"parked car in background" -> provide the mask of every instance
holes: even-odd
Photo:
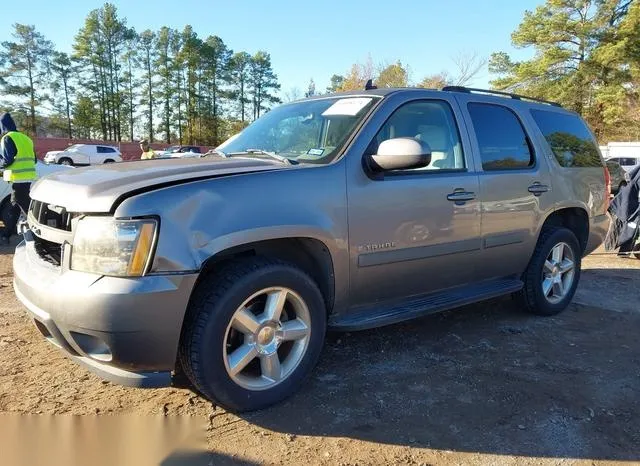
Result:
[[[171,146],[163,151],[156,151],[156,152],[160,158],[195,158],[200,157],[203,155],[201,150],[199,146],[185,145],[178,145],[174,146]]]
[[[106,163],[121,162],[122,158],[120,151],[117,147],[106,145],[82,144],[74,144],[61,151],[50,151],[45,154],[44,162],[48,164],[56,164],[76,166],[80,166],[97,165]]]
[[[581,259],[601,245],[609,227],[610,176],[592,133],[580,116],[553,103],[492,91],[447,87],[441,90],[383,88],[313,97],[273,108],[217,150],[223,156],[168,160],[162,163],[133,162],[114,167],[53,175],[34,185],[25,238],[14,254],[14,290],[43,336],[79,363],[110,381],[141,387],[169,386],[175,373],[186,375],[199,393],[228,410],[243,411],[267,407],[293,394],[310,375],[322,351],[326,330],[356,331],[391,324],[513,293],[523,310],[548,317],[568,308],[580,280]]]
[[[605,162],[609,171],[611,179],[611,193],[615,195],[624,186],[630,181],[629,173],[616,161],[612,159],[610,159]]]
[[[611,161],[616,163],[620,165],[625,171],[630,172],[640,163],[640,154],[637,156],[613,157],[607,159],[607,161]]]
[[[0,219],[4,222],[7,217],[9,210],[11,207],[10,199],[11,193],[11,187],[9,183],[3,180],[0,175]],[[36,170],[39,179],[53,173],[67,169],[71,169],[72,167],[64,165],[48,165],[38,160],[36,164]]]

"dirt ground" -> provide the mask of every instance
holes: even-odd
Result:
[[[640,463],[640,261],[596,253],[584,260],[581,287],[570,309],[555,318],[540,318],[524,314],[508,297],[398,325],[364,332],[329,335],[324,354],[309,383],[295,397],[273,408],[242,416],[228,414],[185,388],[146,390],[121,387],[105,382],[65,358],[62,353],[41,338],[16,301],[12,291],[11,248],[0,249],[0,424],[6,427],[13,414],[83,414],[85,420],[109,419],[109,414],[122,414],[140,420],[189,419],[197,424],[208,451],[162,457],[155,464],[316,464],[361,465],[410,464],[585,464]]]

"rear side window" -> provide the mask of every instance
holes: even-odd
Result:
[[[596,142],[583,120],[575,115],[542,110],[531,110],[531,114],[547,141],[555,157],[561,166],[566,167],[602,167],[602,162]]]
[[[620,158],[619,161],[620,165],[625,166],[634,166],[638,163],[638,159],[632,158]]]
[[[116,151],[112,148],[108,147],[98,146],[97,148],[97,152],[100,153],[113,153]]]
[[[468,108],[472,121],[481,155],[483,170],[487,171],[494,170],[517,169],[526,168],[534,165],[533,152],[526,134],[517,116],[509,109],[500,105],[477,103],[469,103]]]

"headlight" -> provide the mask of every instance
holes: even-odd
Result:
[[[129,277],[142,276],[146,270],[154,247],[157,224],[156,220],[151,219],[129,220],[118,220],[107,217],[85,217],[79,221],[75,229],[71,254],[71,269],[74,270],[112,276]]]

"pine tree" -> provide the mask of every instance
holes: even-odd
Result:
[[[6,67],[0,71],[0,76],[4,93],[17,99],[20,104],[25,102],[29,110],[28,122],[31,133],[35,136],[37,132],[36,108],[42,100],[48,99],[45,92],[48,82],[49,61],[53,51],[53,44],[36,31],[34,26],[19,24],[13,24],[13,41],[6,41],[2,43],[2,50],[0,50],[0,63],[6,63]]]
[[[231,58],[230,65],[231,77],[236,87],[231,92],[233,99],[237,101],[240,120],[243,124],[246,120],[246,107],[249,102],[248,93],[250,82],[251,64],[252,60],[250,55],[245,52],[240,52],[234,54]]]
[[[154,141],[154,119],[153,115],[154,107],[154,98],[153,94],[154,84],[154,78],[155,74],[153,68],[153,64],[155,60],[155,45],[156,37],[153,31],[146,30],[141,33],[139,42],[141,50],[141,56],[140,60],[142,64],[142,71],[144,82],[143,96],[141,103],[146,107],[145,114],[147,118],[147,125],[146,125],[149,143]]]
[[[56,52],[55,51],[51,65],[52,70],[56,79],[51,81],[51,85],[54,95],[62,91],[64,96],[64,100],[63,111],[66,117],[67,138],[73,138],[71,111],[71,103],[72,95],[75,90],[72,80],[77,70],[74,64],[66,53]],[[55,105],[59,108],[61,106]]]
[[[250,90],[249,92],[252,97],[253,109],[253,120],[259,118],[263,110],[268,110],[270,104],[279,103],[280,99],[272,92],[281,89],[276,76],[272,68],[270,55],[264,51],[259,51],[251,58],[250,65]]]

